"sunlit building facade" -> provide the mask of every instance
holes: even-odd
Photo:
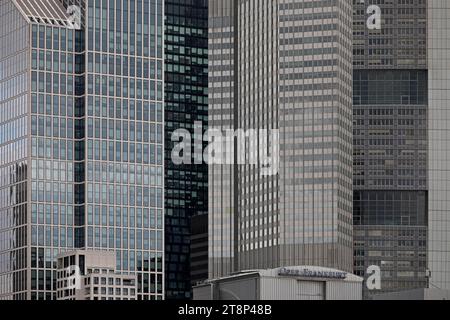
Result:
[[[352,81],[352,4],[348,1],[232,1],[210,0],[209,8],[209,127],[234,130],[262,129],[279,130],[279,169],[277,174],[264,175],[262,165],[246,164],[210,164],[209,173],[209,278],[213,279],[243,270],[273,268],[292,265],[312,265],[329,267],[348,271],[352,270]]]
[[[74,249],[114,249],[116,253],[116,271],[137,275],[137,299],[162,299],[164,295],[164,216],[164,161],[163,157],[164,115],[163,19],[164,5],[162,0],[100,0],[78,1],[11,0],[0,3],[0,65],[1,160],[0,241],[0,299],[56,299],[56,255]],[[77,31],[68,22],[71,16],[66,7],[75,4],[81,8],[81,28]]]

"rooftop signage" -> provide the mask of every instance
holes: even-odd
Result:
[[[295,269],[281,268],[278,273],[279,276],[301,277],[318,278],[342,279],[344,279],[348,276],[346,272],[338,271],[327,271],[325,270],[323,271],[307,269],[308,268],[300,269]]]

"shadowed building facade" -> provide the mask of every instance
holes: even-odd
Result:
[[[191,267],[192,263],[191,246],[191,229],[203,228],[200,226],[191,226],[191,220],[195,223],[207,223],[207,220],[193,218],[198,215],[206,215],[208,208],[208,166],[204,163],[196,164],[192,156],[192,164],[175,165],[172,159],[172,152],[174,145],[179,141],[172,141],[172,133],[176,130],[180,129],[189,131],[193,137],[195,123],[202,123],[203,131],[207,130],[208,101],[208,0],[165,0],[165,134],[165,241],[166,299],[186,299],[191,298]]]
[[[364,299],[380,293],[426,287],[428,203],[428,184],[427,177],[428,157],[427,124],[428,114],[427,27],[427,2],[422,0],[404,1],[397,0],[381,4],[370,1],[354,4],[354,50],[353,92],[354,202],[353,206],[354,236],[354,272],[367,279],[366,269],[373,265],[381,267],[381,290],[368,291],[364,285]],[[379,4],[381,11],[381,29],[368,29],[366,8],[372,4]]]

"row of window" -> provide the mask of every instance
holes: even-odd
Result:
[[[108,75],[128,76],[134,78],[155,79],[162,80],[162,61],[154,59],[139,57],[115,55],[110,55],[90,52],[87,55],[87,72]],[[59,51],[42,50],[32,49],[32,69],[36,70],[60,73],[85,73],[84,66],[85,66],[84,55],[79,54],[67,53]]]
[[[94,73],[107,75],[128,76],[132,78],[156,79],[161,80],[163,79],[163,65],[162,60],[143,57],[126,56],[109,54],[92,53],[88,51],[87,58],[87,71],[90,73]]]
[[[136,290],[131,288],[120,288],[104,287],[95,286],[91,287],[85,288],[84,294],[91,297],[91,289],[93,295],[102,295],[98,298],[102,298],[101,296],[106,296],[115,300],[119,298],[123,298],[123,300],[127,300],[127,297],[131,299],[135,297]],[[58,290],[57,295],[58,298],[62,298],[76,295],[75,294],[75,289],[65,289],[61,290]],[[58,289],[64,288],[64,286],[59,284]]]
[[[86,201],[90,203],[103,204],[111,204],[135,206],[145,207],[160,208],[163,206],[162,188],[156,188],[142,187],[136,186],[94,184],[88,183],[86,193]],[[51,184],[50,183],[46,183],[46,187]]]
[[[47,71],[64,73],[82,73],[83,69],[84,61],[84,56],[80,54],[66,53],[59,51],[39,50],[33,49],[32,54],[31,65],[33,70]]]
[[[102,162],[87,162],[87,174],[86,181],[90,181],[120,184],[126,184],[150,186],[162,186],[163,172],[161,167],[135,165],[131,164],[108,163]]]
[[[98,138],[114,140],[144,142],[157,143],[162,143],[163,125],[146,122],[136,121],[131,121],[109,120],[97,118],[87,118],[87,138]]]
[[[386,188],[392,189],[395,187],[408,187],[408,189],[412,189],[417,188],[423,190],[426,186],[426,179],[385,179],[379,178],[381,179],[354,179],[353,184],[355,187],[360,186],[374,187],[387,189]]]
[[[129,121],[111,120],[95,118],[87,118],[87,134],[88,138],[100,138],[114,140],[158,143],[162,143],[162,137],[163,125],[138,121]],[[63,117],[39,116],[31,116],[31,134],[34,136],[75,139],[80,139],[84,138],[84,123],[80,120]],[[27,125],[26,118],[20,118],[0,126],[0,144],[12,140],[19,138],[27,134]]]
[[[146,251],[137,251],[126,249],[124,250],[116,250],[116,265],[120,266],[125,258],[136,268],[130,271],[142,272],[142,276],[138,277],[138,281],[148,285],[149,277],[148,272],[155,272],[162,273],[162,252]],[[56,270],[51,270],[57,268],[57,263],[56,258],[61,251],[67,251],[63,248],[53,247],[31,247],[31,267],[43,269],[44,267],[48,278],[51,279],[53,274],[53,280],[56,281]],[[24,249],[24,258],[26,259],[26,250]]]
[[[162,122],[162,103],[153,103],[124,99],[102,98],[89,96],[87,101],[86,114],[89,116],[114,118],[126,120],[135,120],[149,122]],[[73,98],[69,96],[65,96],[37,94],[32,94],[32,107],[31,112],[34,114],[48,115],[67,117],[81,117],[85,114],[84,107],[84,99],[80,98]],[[24,113],[17,113],[13,118]]]
[[[366,114],[370,116],[391,116],[395,115],[406,116],[413,116],[415,115],[424,116],[427,114],[427,110],[424,108],[417,108],[416,106],[412,106],[408,109],[402,108],[376,108],[378,109],[368,108],[361,109],[353,108],[353,116],[362,116]]]
[[[90,203],[87,207],[87,224],[91,225],[115,227],[123,227],[151,229],[162,229],[163,225],[162,219],[163,215],[161,209],[137,208],[129,207],[93,206]]]
[[[32,24],[32,48],[52,49],[61,51],[74,52],[81,52],[82,46],[82,42],[80,37],[80,33],[76,33],[76,31],[65,28],[47,26],[43,25]]]
[[[113,142],[105,140],[88,140],[86,149],[88,159],[97,160],[161,165],[163,161],[163,154],[161,145],[120,142]],[[33,157],[38,158],[69,160],[85,160],[84,153],[85,152],[84,143],[71,140],[42,138],[32,138],[31,144]],[[8,163],[20,159],[26,155],[26,143],[20,142],[26,140],[18,140],[17,142],[0,147],[0,151],[7,151],[11,150],[10,154],[1,155],[2,163]],[[19,148],[12,150],[17,145]]]
[[[119,77],[96,75],[88,74],[87,79],[87,93],[102,96],[112,96],[128,98],[127,97],[148,100],[156,100],[161,101],[163,98],[163,88],[162,81],[158,81],[143,79],[136,79],[125,77]],[[32,71],[31,76],[31,90],[34,92],[81,96],[85,94],[85,80],[83,76],[60,73],[40,72]],[[17,95],[25,90],[27,82],[26,74],[13,78],[8,82],[0,83],[0,89],[4,91],[7,99]]]
[[[117,207],[103,207],[87,205],[87,223],[90,225],[100,225],[114,227],[147,228],[158,229],[162,229],[162,213],[160,209]],[[72,206],[61,205],[39,204],[33,203],[31,207],[31,222],[34,224],[47,225],[74,226],[74,210]],[[3,222],[6,225],[12,225],[11,219],[16,218],[19,226],[26,222],[26,216],[25,205],[20,212],[19,210],[5,212],[5,217],[9,219],[9,223]]]
[[[88,74],[87,79],[87,94],[94,94],[100,96],[113,96],[127,98],[134,98],[148,100],[156,100],[161,101],[163,98],[163,88],[162,81],[149,80],[145,79],[137,79],[126,77],[120,77]]]
[[[153,230],[142,230],[113,228],[87,227],[87,246],[92,247],[105,249],[109,248],[122,249],[154,250],[161,251],[163,247],[162,244],[162,232]],[[130,270],[134,270],[134,261],[130,261]],[[128,269],[128,263],[124,261],[123,269]],[[48,239],[50,241],[45,243],[46,246],[50,246],[52,242]],[[57,240],[54,234],[53,243],[57,243]],[[49,231],[51,227],[47,227]],[[124,251],[125,256],[126,251]]]
[[[76,247],[76,243],[80,243],[84,234],[80,234],[76,228],[70,226],[68,227],[62,226],[58,227],[54,227],[39,225],[31,225],[31,234],[29,235],[31,239],[31,244],[34,246],[40,245],[39,246],[68,248],[68,249]],[[74,239],[78,237],[81,239]]]
[[[120,184],[132,184],[150,186],[162,186],[162,168],[160,167],[125,164],[112,163],[88,162],[87,167],[87,172],[86,181],[106,182]],[[32,160],[32,172],[31,176],[33,180],[50,180],[66,182],[74,182],[74,164],[70,162],[43,160]],[[0,169],[0,178],[5,176],[5,185],[19,182],[25,179],[26,167],[22,166],[11,166],[9,167]],[[78,182],[84,181],[83,177],[77,177]],[[78,164],[75,164],[75,172],[81,173],[77,169]],[[12,178],[17,179],[12,181]]]

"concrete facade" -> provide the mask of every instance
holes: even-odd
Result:
[[[354,1],[353,49],[353,155],[354,173],[353,180],[354,194],[353,201],[354,241],[354,273],[367,279],[366,271],[371,266],[379,266],[381,270],[381,290],[370,291],[364,288],[364,297],[368,299],[375,294],[426,287],[427,249],[427,217],[428,213],[427,154],[428,150],[427,131],[428,104],[427,85],[427,5],[426,1],[418,0],[405,1],[394,0],[381,2],[367,1]],[[381,29],[370,29],[367,25],[367,9],[370,4],[377,4],[381,10]]]
[[[78,251],[67,252],[62,254],[57,257],[57,300],[137,300],[137,278],[135,274],[121,274],[116,272],[115,254],[114,251],[99,251],[77,250]]]

